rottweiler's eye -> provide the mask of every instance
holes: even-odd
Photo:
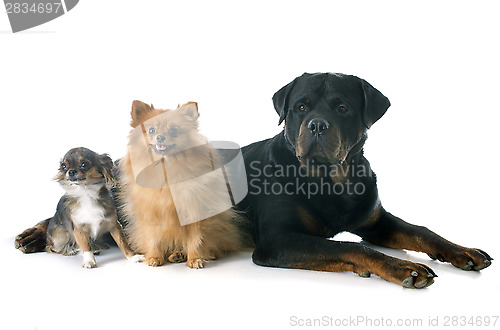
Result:
[[[304,104],[300,104],[298,108],[300,111],[305,111],[306,110],[306,106]]]
[[[349,112],[349,109],[348,108],[344,106],[340,106],[338,109],[338,112],[344,114]]]
[[[65,163],[61,163],[60,165],[60,169],[62,170],[66,170],[67,169],[67,165]]]
[[[151,135],[155,134],[156,132],[156,128],[152,127],[150,127],[148,131],[148,134]]]
[[[176,137],[178,135],[177,128],[174,127],[169,130],[169,135],[172,137]]]
[[[83,170],[85,170],[89,168],[91,166],[89,166],[90,164],[84,161],[84,162],[81,163],[80,168]]]

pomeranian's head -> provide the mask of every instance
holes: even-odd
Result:
[[[86,185],[97,184],[106,184],[111,187],[115,181],[112,173],[113,163],[110,157],[106,154],[99,155],[93,151],[83,147],[75,148],[68,151],[60,162],[59,170],[54,179],[64,187],[67,186]]]
[[[159,156],[164,156],[171,155],[190,148],[200,145],[203,138],[198,131],[198,121],[199,114],[196,102],[190,102],[178,107],[176,110],[167,110],[157,109],[142,102],[135,100],[132,105],[131,118],[132,116],[131,127],[143,130],[142,134],[147,141],[147,145]]]

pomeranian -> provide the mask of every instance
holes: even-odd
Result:
[[[83,257],[83,268],[93,268],[97,266],[93,254],[107,245],[103,239],[103,234],[110,233],[121,250],[128,259],[137,262],[144,261],[144,256],[135,254],[128,244],[121,226],[118,222],[114,201],[108,188],[114,181],[112,173],[113,163],[110,157],[105,154],[100,155],[86,148],[81,147],[69,150],[61,161],[58,173],[54,179],[58,182],[65,191],[65,195],[59,201],[55,214],[50,220],[47,231],[46,240],[46,251],[66,255],[72,255],[81,250]]]
[[[168,262],[185,262],[189,268],[203,268],[207,260],[219,258],[223,253],[240,250],[244,246],[239,223],[244,221],[242,215],[234,210],[228,198],[228,186],[217,181],[213,176],[200,174],[210,174],[219,158],[217,151],[211,148],[206,139],[198,130],[198,112],[197,103],[191,102],[180,106],[175,110],[160,110],[139,101],[134,101],[132,105],[131,118],[132,130],[129,137],[128,154],[119,163],[119,196],[121,204],[120,215],[126,224],[125,229],[132,248],[145,256],[145,262],[151,266],[160,266]],[[195,177],[203,177],[198,180],[188,180]]]

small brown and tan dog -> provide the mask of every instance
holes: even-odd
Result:
[[[94,256],[105,244],[103,240],[104,235],[109,232],[121,250],[128,259],[137,262],[144,261],[144,256],[135,254],[128,244],[121,226],[117,220],[116,210],[112,196],[108,188],[114,181],[112,173],[113,163],[110,157],[105,154],[100,155],[86,148],[81,147],[69,150],[61,161],[58,173],[54,179],[58,182],[65,191],[65,195],[59,201],[55,215],[51,219],[48,225],[46,237],[46,251],[66,255],[72,255],[81,250],[84,259],[82,267],[87,268],[93,268],[97,266]]]

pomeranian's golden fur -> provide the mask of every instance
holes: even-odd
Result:
[[[232,208],[201,221],[197,221],[182,226],[178,215],[183,214],[192,219],[203,219],[200,208],[195,205],[220,202],[225,198],[218,198],[228,194],[227,187],[212,185],[209,178],[192,182],[184,180],[182,189],[176,191],[175,202],[168,182],[172,176],[165,173],[173,173],[176,178],[187,178],[196,176],[200,173],[207,173],[206,168],[213,165],[213,158],[218,158],[217,153],[206,144],[206,138],[198,132],[198,112],[196,103],[191,102],[179,107],[175,110],[160,110],[139,101],[134,101],[132,105],[131,122],[133,129],[129,137],[129,147],[127,156],[122,159],[119,165],[120,179],[119,196],[122,200],[121,214],[127,224],[125,228],[132,248],[145,256],[145,262],[151,266],[159,266],[165,264],[167,260],[171,262],[186,262],[187,266],[193,268],[203,268],[207,259],[215,259],[224,253],[239,250],[243,247],[242,235],[238,223],[242,221],[242,216]],[[146,163],[156,162],[153,166],[158,166],[169,180],[163,183],[154,176],[152,182],[148,183],[148,178],[141,178],[142,182],[137,182],[137,163],[142,160]],[[210,149],[208,154],[193,146]]]

